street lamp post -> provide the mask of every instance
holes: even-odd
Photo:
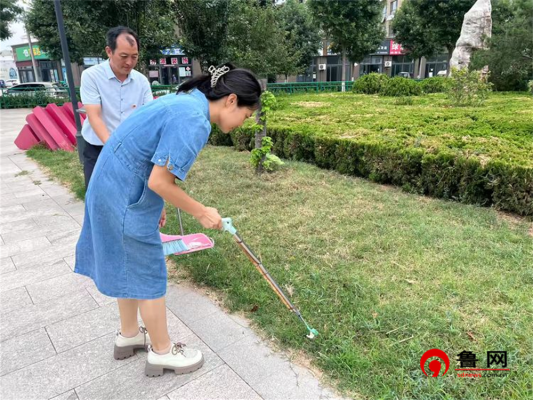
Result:
[[[65,63],[68,84],[73,111],[77,130],[76,135],[78,154],[81,163],[83,163],[83,150],[85,146],[85,142],[81,134],[81,123],[79,114],[77,109],[78,105],[78,101],[76,95],[75,88],[71,66],[70,58],[62,13],[60,0],[54,0],[54,4],[60,37],[63,56]]]

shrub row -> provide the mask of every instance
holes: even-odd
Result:
[[[360,78],[355,81],[352,89],[355,93],[370,94],[378,94],[386,96],[416,96],[425,93],[434,93],[445,92],[447,89],[447,78],[443,77],[435,77],[426,79],[420,82],[405,78],[398,77],[390,78],[387,75],[378,73],[371,73]]]
[[[426,152],[425,149],[400,147],[372,141],[357,141],[299,133],[288,129],[268,129],[267,134],[274,140],[273,153],[283,158],[313,163],[322,168],[332,169],[342,173],[367,178],[375,182],[393,184],[411,192],[478,205],[489,206],[523,215],[532,215],[533,199],[533,173],[531,168],[494,161],[483,164],[476,158],[470,158],[452,153],[442,152],[435,154]],[[245,128],[238,129],[230,135],[225,135],[215,127],[209,140],[212,145],[232,145],[239,150],[252,150],[254,143],[252,130]]]

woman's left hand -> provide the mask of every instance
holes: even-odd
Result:
[[[160,229],[165,226],[166,222],[166,212],[165,208],[163,208],[159,222],[159,227]]]

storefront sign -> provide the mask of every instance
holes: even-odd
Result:
[[[166,58],[160,58],[160,59],[159,61],[160,65],[166,65]]]
[[[191,75],[191,67],[179,67],[179,76],[182,77],[190,77]]]
[[[20,47],[16,48],[16,61],[27,61],[31,60],[31,56],[29,48],[29,46],[23,46],[25,47]],[[32,45],[34,57],[37,60],[44,60],[49,59],[49,54],[41,50],[39,45]]]
[[[178,63],[178,58],[171,58],[171,64],[173,65],[177,65]]]
[[[159,77],[159,71],[157,70],[150,70],[149,73],[149,77],[151,78],[155,78]]]
[[[382,42],[374,54],[379,55],[389,55],[390,49],[390,40],[386,40]]]
[[[189,64],[189,62],[188,57],[182,57],[181,59],[181,63],[184,64]]]
[[[394,42],[396,41],[391,40],[390,43],[390,50],[389,54],[392,55],[400,55],[404,54],[404,50],[401,44]]]
[[[181,48],[177,47],[172,47],[174,48],[169,48],[161,50],[161,53],[164,55],[172,55],[170,56],[177,55],[184,55],[184,54]]]
[[[152,60],[152,58],[149,62],[150,65],[157,65],[157,64],[156,60]]]

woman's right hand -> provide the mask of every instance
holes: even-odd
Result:
[[[219,214],[217,209],[210,207],[205,207],[203,212],[199,217],[195,217],[200,223],[204,228],[211,229],[215,229],[222,230],[222,218]]]

